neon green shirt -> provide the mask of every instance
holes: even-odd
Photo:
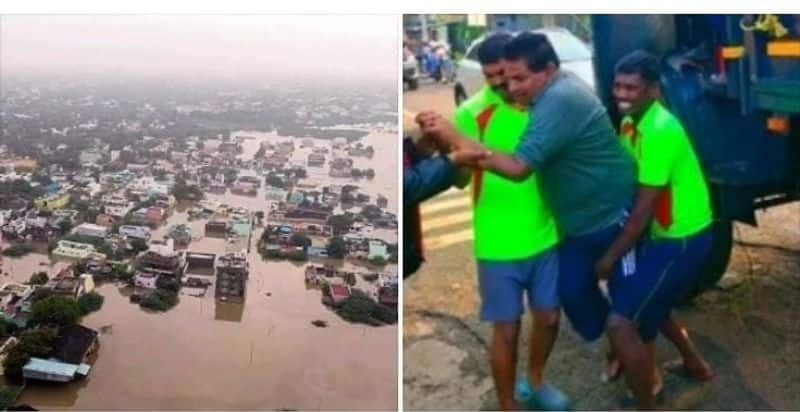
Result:
[[[624,145],[634,156],[638,165],[638,183],[650,186],[666,186],[657,199],[655,214],[650,229],[652,238],[681,238],[691,236],[712,224],[713,217],[708,188],[701,167],[690,140],[679,121],[660,103],[656,101],[647,110],[636,125],[630,116],[623,117],[621,130]]]
[[[488,171],[476,171],[472,178],[474,244],[476,258],[483,260],[514,260],[528,258],[556,245],[559,241],[555,220],[541,198],[535,174],[521,182],[515,182]],[[520,141],[527,126],[529,117],[527,111],[515,108],[505,102],[488,87],[485,87],[457,108],[455,115],[455,126],[467,137],[480,141],[490,149],[505,152],[512,152]]]

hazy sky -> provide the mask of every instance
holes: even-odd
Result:
[[[0,74],[26,73],[127,74],[234,78],[243,79],[275,79],[305,76],[361,78],[365,81],[378,80],[395,80],[397,75],[398,28],[396,16],[309,15],[299,16],[141,16],[101,15],[89,16],[5,15],[0,18]]]

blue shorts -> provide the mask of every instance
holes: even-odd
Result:
[[[636,272],[628,277],[617,274],[610,279],[608,285],[614,313],[632,321],[638,326],[642,339],[647,342],[655,340],[659,329],[669,317],[670,312],[678,300],[682,298],[696,281],[701,267],[705,262],[710,252],[712,236],[710,229],[705,229],[697,234],[683,239],[649,239],[638,247]]]
[[[504,321],[514,321],[520,319],[524,312],[523,296],[526,291],[530,309],[546,310],[559,308],[559,303],[557,293],[557,280],[559,269],[559,263],[555,247],[540,253],[530,258],[510,261],[496,261],[478,260],[479,285],[481,300],[480,320],[493,322]]]
[[[565,313],[573,328],[587,341],[592,341],[600,337],[605,329],[610,310],[610,305],[600,289],[594,266],[617,237],[622,228],[622,220],[603,229],[587,234],[563,239],[558,249],[560,270],[558,289],[559,298]],[[622,273],[622,265],[618,262],[611,276]]]

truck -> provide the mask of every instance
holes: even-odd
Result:
[[[700,159],[710,189],[714,211],[712,252],[689,299],[715,285],[727,269],[733,244],[733,221],[757,226],[756,211],[794,201],[800,198],[800,15],[592,15],[591,22],[596,91],[606,106],[614,124],[619,124],[620,115],[612,101],[612,84],[615,64],[620,58],[637,49],[643,49],[660,57],[662,68],[661,89],[666,104],[682,123]]]

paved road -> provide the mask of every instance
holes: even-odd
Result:
[[[795,204],[766,214],[767,225],[756,231],[745,230],[737,237],[791,249],[779,253],[772,247],[736,247],[731,268],[732,288],[707,293],[693,306],[677,313],[688,324],[698,346],[718,372],[718,378],[711,384],[698,384],[670,374],[665,375],[666,400],[660,406],[665,409],[800,409],[800,369],[786,365],[800,365],[800,328],[795,316],[800,310],[800,251],[800,235],[795,229],[800,226],[800,205]],[[476,310],[478,306],[475,265],[472,253],[471,210],[467,191],[450,190],[428,201],[421,207],[427,262],[415,276],[404,282],[404,405],[407,410],[459,410],[496,409],[487,351],[490,327],[477,321]],[[564,321],[547,371],[549,378],[573,397],[573,409],[608,409],[625,390],[620,383],[604,384],[599,381],[600,366],[606,349],[604,341],[585,345]],[[413,132],[413,115],[421,110],[434,109],[451,116],[453,109],[452,87],[422,83],[420,90],[404,92],[404,129]],[[676,358],[677,352],[659,339],[658,344],[659,362]],[[527,356],[522,349],[519,372],[523,371]],[[790,221],[793,231],[780,230]],[[526,348],[527,339],[523,338],[519,348]],[[525,337],[529,322],[525,319]]]

